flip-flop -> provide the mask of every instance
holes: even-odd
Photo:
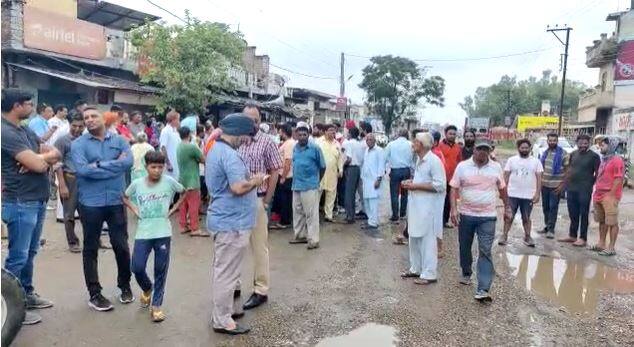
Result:
[[[408,272],[405,272],[400,275],[402,279],[403,278],[416,278],[420,276],[421,275],[417,274],[407,271]]]
[[[583,244],[573,243],[572,246],[577,247],[585,247],[587,244],[584,242]]]
[[[613,251],[606,250],[602,250],[604,251],[600,251],[598,254],[602,256],[615,256],[617,254],[616,251],[612,250]]]
[[[560,239],[556,240],[559,242],[570,243],[572,243],[576,242],[576,239],[573,239],[569,237],[568,238]]]
[[[593,245],[587,248],[587,249],[591,251],[598,252],[604,251],[605,250],[597,245]]]
[[[436,279],[418,279],[414,281],[415,284],[420,285],[428,285],[434,283],[438,282],[437,281]]]
[[[199,231],[197,232],[192,232],[190,233],[190,237],[210,237],[210,235],[211,234]]]

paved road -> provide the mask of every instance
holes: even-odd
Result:
[[[119,345],[155,346],[266,346],[297,345],[361,345],[364,338],[372,342],[368,346],[388,346],[394,343],[405,346],[432,345],[552,345],[634,345],[633,240],[630,208],[634,206],[634,193],[628,192],[625,200],[622,237],[618,246],[619,256],[607,260],[591,253],[536,236],[537,248],[529,249],[521,245],[520,232],[516,227],[508,249],[495,246],[496,275],[493,291],[494,302],[484,306],[472,300],[473,288],[458,285],[457,239],[455,230],[445,230],[446,256],[440,263],[438,284],[422,288],[399,278],[399,273],[407,267],[407,247],[391,244],[392,225],[386,223],[379,234],[368,235],[356,226],[322,225],[321,249],[309,252],[302,246],[289,245],[290,231],[274,231],[270,233],[272,286],[269,303],[247,314],[243,321],[254,328],[249,335],[231,338],[213,333],[210,327],[211,260],[213,249],[211,240],[175,235],[164,307],[169,318],[161,324],[150,323],[147,311],[140,309],[137,302],[126,306],[116,303],[113,312],[99,313],[88,309],[80,255],[67,253],[61,224],[55,223],[51,213],[46,220],[45,237],[49,240],[37,259],[35,281],[39,293],[55,301],[55,308],[41,311],[44,320],[40,325],[24,327],[15,341],[14,346],[109,346]],[[117,295],[115,262],[111,250],[101,250],[99,265],[104,294],[113,300]],[[591,293],[593,300],[588,300],[582,295],[568,303],[556,296],[571,288]],[[250,293],[250,257],[244,264],[243,293]],[[623,294],[590,286],[592,278],[612,285]],[[568,225],[563,202],[558,233],[562,233]],[[535,228],[541,227],[541,213],[536,209],[534,214]],[[577,311],[574,300],[581,300],[582,313]],[[607,275],[596,269],[616,269]],[[387,210],[386,200],[381,209],[385,217]],[[138,287],[133,280],[133,289],[138,296]],[[596,239],[596,232],[591,232],[591,240]],[[573,268],[580,273],[570,274]]]

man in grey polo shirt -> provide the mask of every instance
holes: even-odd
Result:
[[[236,150],[239,146],[243,137],[252,135],[254,131],[254,123],[252,119],[242,114],[232,114],[225,117],[219,124],[223,132],[207,156],[205,170],[206,183],[212,200],[208,208],[207,227],[212,233],[214,241],[213,286],[212,326],[215,332],[234,335],[248,333],[251,329],[237,324],[234,320],[244,315],[242,311],[234,312],[234,299],[239,299],[239,283],[241,265],[251,232],[256,222],[256,188],[260,186],[265,178],[264,174],[251,175],[247,167]]]

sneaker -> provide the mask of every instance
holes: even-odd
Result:
[[[42,320],[41,316],[31,311],[28,310],[25,312],[25,316],[22,324],[25,325],[31,325],[36,324],[42,321]]]
[[[135,298],[132,293],[131,289],[129,288],[123,288],[119,297],[119,301],[124,304],[126,304],[134,302]]]
[[[151,302],[151,296],[152,292],[151,290],[145,291],[147,292],[142,291],[140,297],[140,301],[141,307],[143,307],[145,308],[149,306]]]
[[[469,276],[463,276],[459,281],[460,284],[467,285],[471,285],[471,277]]]
[[[547,232],[545,237],[549,239],[554,239],[555,237],[555,236],[554,232]]]
[[[92,296],[88,303],[90,307],[97,311],[108,311],[113,309],[113,306],[111,302],[100,293],[99,293]]]
[[[535,247],[535,243],[532,237],[528,236],[524,238],[524,245],[526,245],[528,247]]]
[[[71,244],[73,245],[69,245],[69,251],[72,253],[81,253],[82,249],[79,245],[75,244]]]
[[[26,299],[26,305],[27,309],[38,309],[49,308],[53,306],[53,302],[50,301],[42,298],[36,293],[30,293],[32,294],[27,294]]]
[[[488,302],[492,301],[492,300],[488,292],[484,290],[478,290],[474,296],[474,299],[479,301],[482,302]]]

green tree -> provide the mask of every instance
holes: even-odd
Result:
[[[133,30],[131,35],[133,45],[139,48],[140,53],[147,61],[147,70],[140,79],[146,83],[152,83],[162,87],[163,91],[159,96],[158,110],[163,110],[168,107],[173,107],[182,112],[201,110],[206,104],[214,101],[214,94],[224,90],[233,90],[234,82],[230,75],[230,68],[240,65],[243,52],[246,44],[239,32],[232,32],[227,24],[200,21],[186,13],[186,25],[166,25],[162,23],[149,22]]]
[[[465,97],[463,102],[458,105],[470,116],[491,118],[493,125],[500,125],[504,123],[505,116],[539,112],[543,100],[550,100],[553,112],[558,113],[561,85],[561,81],[549,70],[545,70],[540,78],[534,77],[518,81],[516,77],[502,76],[499,82],[487,87],[478,87],[474,95]],[[588,88],[582,82],[567,80],[564,101],[564,115],[570,116],[571,120],[577,117],[577,108],[580,95]]]
[[[375,56],[370,59],[371,63],[362,70],[363,79],[359,87],[366,91],[366,103],[371,110],[381,116],[386,134],[390,134],[392,124],[403,116],[415,114],[417,107],[421,105],[421,100],[428,104],[444,107],[444,99],[445,81],[441,76],[434,76],[425,79],[422,69],[413,61],[408,58],[387,56]]]

